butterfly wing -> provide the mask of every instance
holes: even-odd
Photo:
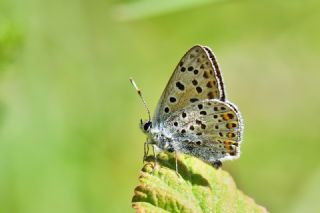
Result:
[[[174,150],[195,156],[207,162],[213,163],[217,160],[233,159],[239,157],[240,153],[240,146],[242,134],[242,121],[240,113],[234,105],[228,102],[224,102],[217,100],[204,100],[190,105],[170,115],[164,124],[172,134],[173,141],[171,145]]]
[[[208,99],[217,99],[223,101],[225,100],[224,86],[218,65],[212,52],[208,47],[197,45],[189,50],[182,58],[175,69],[158,103],[153,119],[153,124],[160,124],[160,121],[166,120],[170,114],[180,110],[185,107],[195,102]]]

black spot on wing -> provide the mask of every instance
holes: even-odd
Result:
[[[179,90],[183,91],[185,88],[185,86],[180,82],[176,82],[176,86]]]

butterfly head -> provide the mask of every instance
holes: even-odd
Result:
[[[141,130],[145,133],[149,133],[152,127],[152,122],[150,120],[144,121],[141,119],[140,122],[140,126]]]

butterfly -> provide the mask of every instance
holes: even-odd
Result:
[[[182,153],[196,157],[218,168],[222,166],[222,161],[238,158],[240,155],[240,146],[243,128],[241,115],[237,107],[226,99],[225,89],[222,76],[216,59],[211,49],[205,46],[195,45],[184,55],[177,65],[158,102],[153,118],[151,119],[150,112],[135,82],[131,79],[132,83],[138,92],[148,112],[149,119],[145,121],[141,120],[140,127],[147,136],[147,140],[145,143],[145,156],[148,155],[148,145],[151,144],[153,148],[176,153]],[[177,170],[177,157],[176,159],[176,172]]]

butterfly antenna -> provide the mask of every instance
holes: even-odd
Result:
[[[149,119],[150,122],[151,120],[150,111],[146,103],[146,102],[143,97],[141,91],[138,87],[134,80],[132,79],[134,78],[129,78],[130,81],[133,86],[137,92],[143,103],[145,108],[147,111]]]

